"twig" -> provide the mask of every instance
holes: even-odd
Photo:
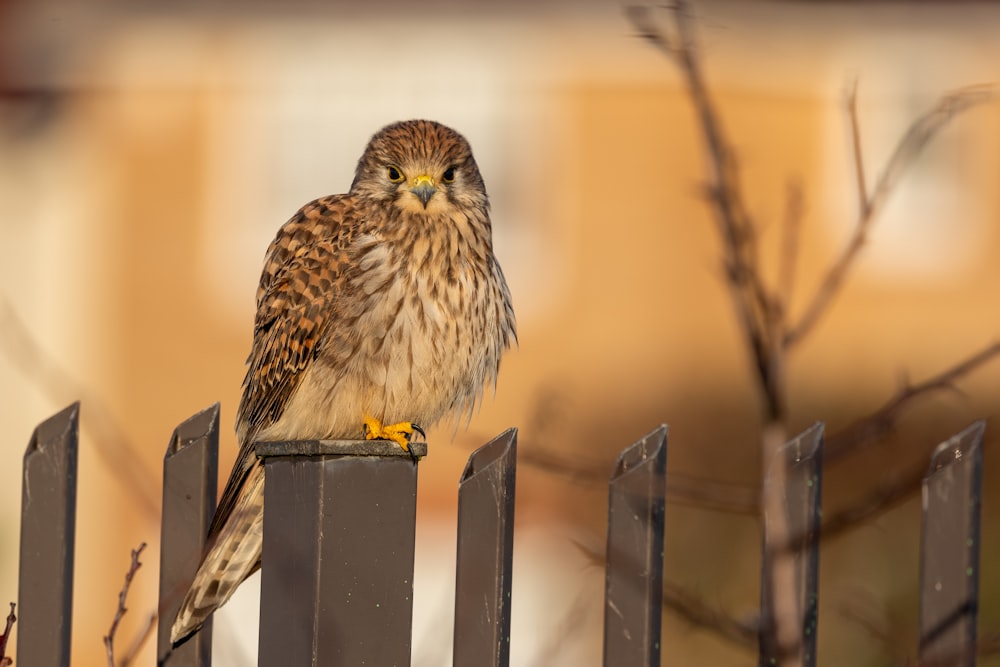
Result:
[[[758,641],[758,624],[756,620],[749,622],[740,620],[720,609],[714,608],[703,602],[700,595],[680,585],[667,581],[664,585],[662,600],[663,607],[673,612],[693,626],[709,631],[735,645],[745,649],[755,649]]]
[[[913,385],[907,383],[892,397],[876,411],[860,419],[827,441],[824,453],[825,462],[829,462],[842,457],[882,437],[894,427],[898,414],[916,399],[934,391],[955,390],[955,383],[968,374],[1000,355],[1000,341],[991,344],[960,362],[923,382]]]
[[[671,8],[675,34],[671,40],[653,24],[648,8],[635,7],[628,10],[628,15],[641,36],[666,52],[680,68],[699,121],[709,159],[710,178],[709,194],[722,240],[727,286],[756,369],[756,376],[762,392],[765,424],[760,440],[761,462],[771,462],[785,440],[786,405],[784,343],[786,315],[784,305],[764,284],[759,267],[756,227],[745,206],[736,158],[723,129],[702,74],[687,0],[676,0]],[[788,528],[782,505],[785,479],[784,460],[779,458],[770,471],[771,483],[762,485],[761,505],[764,509],[765,547],[763,570],[768,604],[761,622],[760,659],[773,659],[778,667],[790,667],[795,664],[801,638],[797,626],[794,563],[784,547],[788,538]]]
[[[927,470],[926,464],[922,464],[916,466],[866,494],[859,500],[848,506],[825,514],[820,531],[820,538],[825,542],[853,529],[890,510],[917,492],[921,487],[922,480]],[[790,544],[793,548],[798,543],[791,540]]]
[[[672,39],[654,23],[650,8],[642,6],[626,7],[626,15],[640,36],[663,52],[676,62],[682,73],[697,115],[709,158],[708,163],[710,171],[708,194],[723,241],[724,263],[726,281],[737,316],[749,346],[765,399],[765,410],[769,420],[782,413],[783,407],[771,352],[776,331],[770,326],[771,314],[775,300],[761,280],[758,262],[755,226],[745,207],[736,157],[726,137],[700,68],[691,20],[690,4],[685,0],[678,0],[671,6],[676,32]]]
[[[670,472],[667,477],[666,486],[666,501],[675,505],[694,507],[699,509],[751,516],[760,516],[759,487],[747,484],[724,482],[698,476]]]
[[[868,194],[864,181],[863,164],[855,101],[856,88],[849,94],[848,113],[851,120],[854,158],[861,203],[858,217],[851,237],[841,253],[828,270],[797,324],[790,328],[784,338],[784,345],[789,348],[801,341],[825,313],[840,289],[850,269],[866,242],[876,215],[893,191],[900,178],[913,163],[930,141],[957,115],[993,98],[992,90],[984,87],[971,87],[943,96],[935,107],[914,121],[898,142],[873,190]]]
[[[567,456],[538,447],[522,447],[524,453],[518,452],[518,462],[534,467],[538,469],[566,477],[569,481],[577,483],[606,482],[611,470],[611,465],[603,462],[581,460],[579,456]]]
[[[707,151],[710,174],[708,192],[722,240],[726,281],[739,323],[751,353],[764,402],[764,424],[760,442],[761,462],[770,462],[785,440],[787,391],[785,385],[787,352],[797,343],[801,342],[831,305],[865,243],[873,223],[900,178],[920,154],[926,145],[955,115],[991,97],[987,89],[967,89],[943,97],[935,108],[914,121],[899,141],[872,190],[867,187],[856,100],[857,85],[849,93],[847,109],[850,123],[859,205],[854,232],[805,305],[804,313],[793,326],[788,316],[798,244],[800,205],[796,192],[791,192],[783,236],[777,288],[773,292],[764,284],[759,265],[756,227],[745,206],[736,157],[724,132],[700,69],[688,0],[675,0],[669,7],[674,30],[670,35],[654,22],[650,7],[628,7],[625,13],[641,37],[667,55],[679,68],[694,106]],[[781,667],[800,664],[801,639],[793,562],[786,547],[790,537],[782,506],[785,472],[780,464],[772,468],[770,482],[762,485],[760,505],[764,512],[765,548],[762,579],[768,604],[760,621],[761,658]],[[910,388],[883,410],[883,423],[890,422],[904,403],[936,386]],[[842,526],[853,525],[858,514],[844,514]],[[940,385],[951,384],[954,376]]]
[[[958,363],[918,384],[904,386],[879,409],[829,438],[824,447],[824,461],[829,464],[886,435],[894,426],[899,413],[915,401],[935,391],[954,390],[954,384],[964,377],[1000,355],[1000,341],[990,345]],[[919,490],[926,466],[922,457],[920,463],[891,481],[880,485],[849,507],[826,513],[821,530],[821,539],[828,540],[852,529],[887,511]],[[748,486],[724,485],[694,477],[690,478],[670,474],[667,486],[668,500],[680,504],[689,504],[703,509],[759,515],[758,505],[750,500],[755,490]],[[789,543],[797,544],[794,535]]]
[[[700,509],[753,516],[759,516],[759,490],[756,486],[732,482],[722,482],[705,477],[672,471],[667,475],[666,498],[670,504],[693,507]],[[561,476],[576,484],[602,484],[607,483],[613,464],[607,461],[584,460],[578,455],[566,455],[545,449],[535,441],[522,442],[522,447],[518,454],[518,465],[529,466],[544,472]],[[486,437],[470,436],[467,441],[474,443],[487,441]]]
[[[970,657],[975,656],[982,658],[1000,654],[1000,635],[994,633],[979,639],[971,650],[965,651],[957,651],[951,655],[923,660],[909,660],[904,663],[895,663],[894,667],[960,667],[970,664]]]
[[[13,664],[13,659],[6,655],[7,644],[11,634],[12,629],[16,621],[15,610],[16,606],[14,602],[10,602],[10,611],[7,617],[4,631],[0,638],[0,667],[7,667]]]
[[[828,438],[824,446],[824,462],[829,464],[881,439],[894,428],[900,413],[916,401],[935,391],[957,390],[955,384],[987,363],[1000,356],[1000,342],[995,342],[920,383],[904,385],[878,409]],[[748,485],[724,484],[701,478],[670,473],[667,482],[667,501],[712,510],[753,515],[759,514],[759,507],[753,498],[757,490]],[[889,483],[880,485],[852,506],[826,514],[821,533],[822,539],[826,540],[847,531],[888,510],[917,491],[926,467],[921,458],[921,463]]]
[[[852,150],[856,180],[860,220],[867,214],[869,199],[860,133],[860,125],[857,112],[857,96],[858,82],[856,78],[848,94],[846,106],[851,130]]]
[[[904,385],[878,409],[829,437],[824,446],[824,461],[828,464],[880,439],[893,429],[900,412],[922,397],[935,391],[954,389],[955,383],[1000,355],[1000,342],[995,342],[921,383]],[[701,509],[754,516],[760,515],[759,488],[753,485],[721,482],[699,476],[670,472],[667,479],[667,502]],[[824,539],[848,530],[904,499],[916,489],[924,468],[919,465],[913,473],[916,483],[910,473],[896,481],[879,487],[853,506],[828,515],[823,524],[822,535]],[[607,481],[611,465],[600,461],[583,461],[577,456],[568,456],[546,450],[536,445],[523,447],[519,457],[520,463],[551,473],[563,476],[575,483],[602,483]]]
[[[758,638],[757,622],[744,622],[719,609],[715,609],[703,602],[698,594],[678,584],[665,580],[661,599],[663,608],[670,610],[695,627],[708,631],[742,648],[752,648],[756,646]],[[578,547],[592,565],[602,568],[607,567],[604,553],[592,546],[573,539],[574,545]]]
[[[109,667],[115,667],[114,650],[114,639],[120,622],[127,611],[126,602],[129,589],[133,578],[136,572],[142,565],[138,558],[147,545],[144,541],[138,548],[131,551],[131,560],[129,568],[125,575],[125,580],[118,597],[118,605],[108,633],[103,639]]]
[[[782,238],[780,260],[777,282],[782,320],[786,315],[788,306],[793,296],[804,203],[802,187],[798,179],[793,179],[787,185],[786,206],[782,227]]]
[[[637,31],[637,36],[646,41],[672,59],[678,55],[669,37],[653,22],[652,13],[649,7],[640,5],[628,5],[624,10],[629,21]]]

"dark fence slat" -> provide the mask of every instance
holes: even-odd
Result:
[[[76,507],[79,403],[75,403],[36,426],[24,456],[21,518],[17,660],[20,665],[63,667],[70,664],[71,623]]]
[[[286,443],[258,443],[257,454],[265,459],[265,497],[259,654],[258,665],[390,665],[406,667],[410,664],[417,466],[396,444],[379,441],[301,441]],[[410,443],[415,456],[426,455],[425,443]]]
[[[470,456],[460,483],[459,492],[454,651],[454,667],[506,667],[509,663],[511,593],[517,430],[511,428],[477,450]]]
[[[211,618],[191,639],[171,651],[170,628],[185,593],[198,567],[209,525],[215,509],[218,473],[219,407],[218,403],[182,422],[174,431],[164,457],[161,531],[159,609],[157,650],[158,664],[173,667],[210,667],[212,643]]]
[[[661,426],[622,452],[609,483],[609,512],[607,549],[604,648],[604,666],[609,667],[660,666],[661,607],[663,559],[667,425]]]
[[[802,630],[796,646],[786,649],[794,651],[794,655],[782,656],[773,631],[774,602],[771,596],[771,567],[763,567],[761,582],[761,601],[760,666],[788,663],[809,667],[816,665],[816,646],[818,615],[819,544],[821,513],[822,450],[825,424],[818,422],[785,444],[770,463],[769,471],[764,483],[772,484],[775,465],[783,465],[785,474],[784,512],[787,525],[788,542],[780,545],[768,544],[766,538],[763,546],[765,563],[774,562],[775,555],[791,557],[794,570],[795,594],[797,614],[796,626]]]
[[[930,469],[923,481],[922,494],[923,512],[921,573],[920,652],[921,663],[974,666],[977,631],[982,461],[982,443],[986,423],[979,421],[936,448],[932,456]]]

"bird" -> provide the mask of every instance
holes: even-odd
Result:
[[[453,129],[431,120],[408,120],[391,124],[374,133],[357,164],[348,193],[326,196],[306,204],[280,228],[267,250],[256,297],[253,338],[236,421],[239,452],[210,526],[203,557],[171,627],[174,646],[189,638],[261,563],[264,468],[255,455],[255,442],[362,438],[392,440],[408,452],[411,436],[447,416],[471,416],[488,385],[495,390],[502,354],[518,341],[510,292],[493,247],[490,206],[484,182],[468,141]]]

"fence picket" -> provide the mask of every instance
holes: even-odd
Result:
[[[985,422],[979,421],[936,448],[932,456],[930,469],[923,482],[922,493],[923,512],[921,566],[920,659],[922,664],[975,665],[977,632],[982,460],[982,446]]]
[[[24,455],[22,492],[18,608],[18,664],[41,667],[62,667],[69,665],[72,622],[73,573],[75,542],[79,403],[74,403],[37,426]]]
[[[259,665],[410,664],[417,465],[394,444],[380,441],[298,441],[257,444],[257,454],[264,460],[266,492]],[[37,426],[25,453],[23,468],[17,658],[21,665],[68,666],[70,653],[78,445],[79,403],[75,403]],[[986,423],[979,421],[936,448],[922,488],[923,514],[921,557],[920,664],[976,665],[983,437]],[[659,666],[667,437],[664,424],[622,452],[610,480],[603,663],[608,667]],[[455,667],[507,667],[509,659],[514,503],[517,431],[511,428],[471,454],[459,487],[454,656]],[[158,664],[164,667],[211,667],[211,624],[177,650],[169,649],[169,628],[184,589],[196,569],[215,504],[219,427],[218,403],[177,426],[164,457]],[[780,655],[766,624],[773,615],[767,567],[762,578],[761,665],[787,658],[805,667],[815,666],[823,423],[818,423],[784,445],[776,460],[785,465],[784,507],[789,537],[785,545],[764,544],[765,559],[783,551],[792,557],[801,636],[795,655]],[[426,443],[410,444],[417,458],[427,455]]]
[[[609,667],[656,667],[660,666],[661,607],[663,560],[667,426],[661,426],[623,451],[619,457],[609,483],[609,511],[606,568],[604,648],[604,666]]]
[[[394,442],[374,441],[309,441],[258,443],[256,452],[265,460],[265,496],[259,653],[258,665],[390,665],[406,667],[410,664],[417,466]],[[425,443],[411,443],[410,448],[417,457],[426,455]]]
[[[771,597],[770,567],[763,567],[761,583],[761,626],[759,652],[760,666],[779,664],[786,658],[789,663],[809,667],[816,665],[816,643],[818,620],[818,583],[821,506],[822,456],[824,423],[815,424],[782,446],[770,465],[784,464],[786,482],[784,508],[789,539],[787,544],[775,545],[764,543],[764,558],[768,559],[780,550],[789,552],[793,560],[797,614],[796,625],[801,631],[798,643],[792,648],[794,655],[784,657],[769,624],[773,618],[773,601]],[[770,471],[764,484],[772,483]]]
[[[218,472],[219,407],[217,403],[176,426],[164,456],[161,530],[159,608],[157,647],[158,665],[173,667],[210,667],[212,642],[211,619],[192,637],[176,649],[171,650],[170,629],[185,592],[198,567],[210,521],[215,510]]]
[[[509,662],[510,616],[517,430],[512,427],[470,455],[459,486],[459,493],[454,650],[454,667],[506,667]]]

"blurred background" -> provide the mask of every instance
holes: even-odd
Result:
[[[118,640],[123,651],[155,606],[161,461],[174,425],[218,400],[223,409],[220,469],[227,475],[236,449],[232,426],[251,337],[254,294],[265,248],[280,225],[308,200],[348,190],[355,164],[371,134],[394,120],[426,116],[450,125],[470,139],[491,196],[496,250],[510,284],[519,322],[520,347],[506,356],[497,387],[468,427],[443,424],[429,432],[430,456],[421,464],[413,647],[415,667],[450,665],[456,485],[468,453],[508,426],[519,426],[521,454],[574,462],[598,475],[574,476],[522,462],[517,485],[512,665],[599,665],[604,575],[578,545],[603,549],[606,509],[605,477],[619,451],[664,421],[670,424],[668,475],[713,493],[753,499],[757,482],[761,399],[723,279],[720,238],[703,194],[707,165],[696,118],[675,64],[637,37],[620,4],[595,0],[526,2],[99,2],[0,0],[0,420],[5,426],[0,465],[0,600],[16,600],[21,458],[35,424],[75,400],[82,400],[73,665],[106,665],[103,645],[132,547],[149,542]],[[988,2],[700,2],[694,4],[703,64],[725,126],[738,153],[748,207],[761,230],[765,277],[774,280],[789,181],[801,182],[804,203],[792,314],[800,313],[851,232],[858,206],[844,93],[857,80],[859,117],[870,183],[911,121],[950,89],[995,81],[1000,73],[1000,7]],[[915,382],[939,373],[1000,337],[1000,104],[980,105],[947,126],[900,182],[832,309],[789,359],[790,425],[794,431],[822,419],[832,434],[884,404],[907,377]],[[822,544],[820,659],[826,665],[891,665],[916,654],[920,493]],[[888,439],[827,467],[823,510],[842,507],[925,462],[932,447],[975,419],[987,418],[981,633],[1000,631],[1000,550],[997,439],[999,360],[964,377],[958,391],[929,394],[903,412]],[[667,505],[666,580],[683,586],[720,613],[751,621],[758,601],[760,521],[751,515],[674,502]],[[664,664],[748,665],[755,651],[669,612],[664,615]],[[216,665],[256,665],[256,580],[215,617]],[[154,663],[152,640],[138,664]]]

